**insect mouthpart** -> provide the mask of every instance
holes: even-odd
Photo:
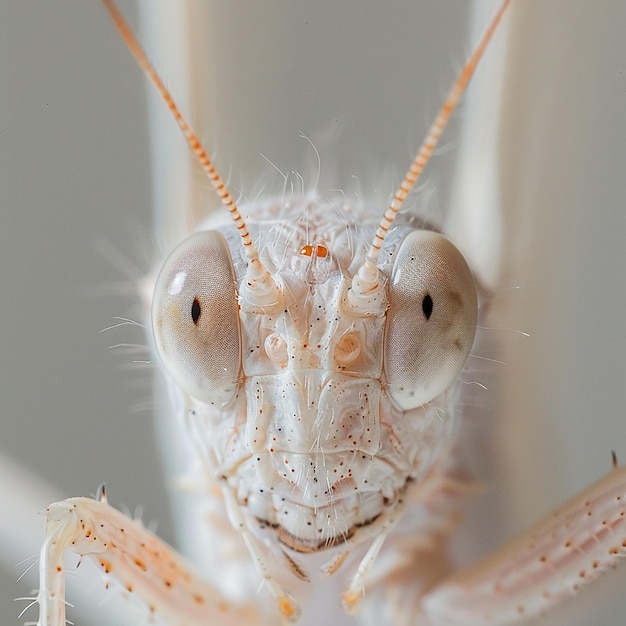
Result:
[[[279,542],[294,551],[302,553],[313,553],[339,546],[348,542],[358,534],[368,533],[365,529],[375,524],[386,508],[395,506],[396,499],[386,500],[379,491],[363,494],[354,493],[339,498],[328,505],[318,508],[311,508],[284,497],[276,497],[269,494],[251,494],[247,500],[247,508],[257,521],[260,531],[269,526],[274,532]],[[341,483],[346,480],[334,483],[331,489],[342,490]]]

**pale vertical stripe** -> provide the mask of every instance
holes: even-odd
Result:
[[[530,332],[528,340],[512,332],[494,332],[503,341],[501,401],[494,410],[491,447],[497,465],[490,483],[505,525],[499,529],[496,516],[483,523],[483,529],[495,542],[516,532],[610,470],[610,449],[615,449],[622,463],[626,461],[624,368],[626,340],[621,306],[626,302],[624,275],[626,269],[623,165],[626,154],[626,129],[624,125],[626,54],[619,42],[626,27],[626,11],[621,3],[524,0],[513,5],[507,42],[493,72],[502,80],[481,80],[466,101],[460,171],[454,203],[457,210],[468,207],[461,230],[475,225],[477,238],[466,245],[496,290],[495,326]],[[623,588],[626,572],[621,567],[544,619],[532,623],[551,625],[622,624],[625,607],[618,589]],[[481,68],[487,73],[493,57]]]

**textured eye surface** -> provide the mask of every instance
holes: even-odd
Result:
[[[221,405],[229,401],[235,394],[240,367],[240,335],[235,276],[229,251],[223,236],[215,231],[204,231],[191,236],[175,249],[165,262],[156,282],[152,306],[152,324],[157,350],[167,370],[182,389],[194,398],[208,403]]]
[[[477,297],[473,278],[465,259],[454,245],[440,234],[429,231],[414,231],[405,238],[395,258],[389,290],[389,305],[385,341],[385,372],[390,395],[397,406],[404,410],[415,408],[431,400],[444,391],[455,379],[464,365],[473,344],[477,318]]]

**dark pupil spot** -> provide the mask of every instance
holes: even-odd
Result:
[[[192,319],[194,324],[197,324],[201,314],[201,308],[200,303],[197,297],[195,297],[193,301],[191,309],[191,313]]]
[[[433,301],[430,295],[427,293],[422,302],[422,309],[425,316],[428,321],[431,316],[433,308]]]

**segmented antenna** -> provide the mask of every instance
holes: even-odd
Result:
[[[256,285],[260,282],[268,285],[268,281],[273,282],[269,273],[258,258],[258,253],[238,208],[221,177],[215,168],[208,154],[180,111],[172,96],[157,73],[113,0],[102,0],[104,5],[123,40],[138,63],[154,85],[182,131],[192,151],[209,178],[212,185],[230,214],[241,236],[246,256],[249,260],[248,271],[252,273],[249,281]]]
[[[357,308],[363,308],[364,303],[356,303],[359,299],[375,291],[379,285],[379,273],[376,265],[383,242],[403,203],[418,179],[430,158],[445,127],[474,72],[483,54],[511,1],[505,0],[478,45],[461,71],[446,97],[417,154],[395,194],[378,227],[364,263],[354,277],[352,287],[353,295],[351,299]]]

